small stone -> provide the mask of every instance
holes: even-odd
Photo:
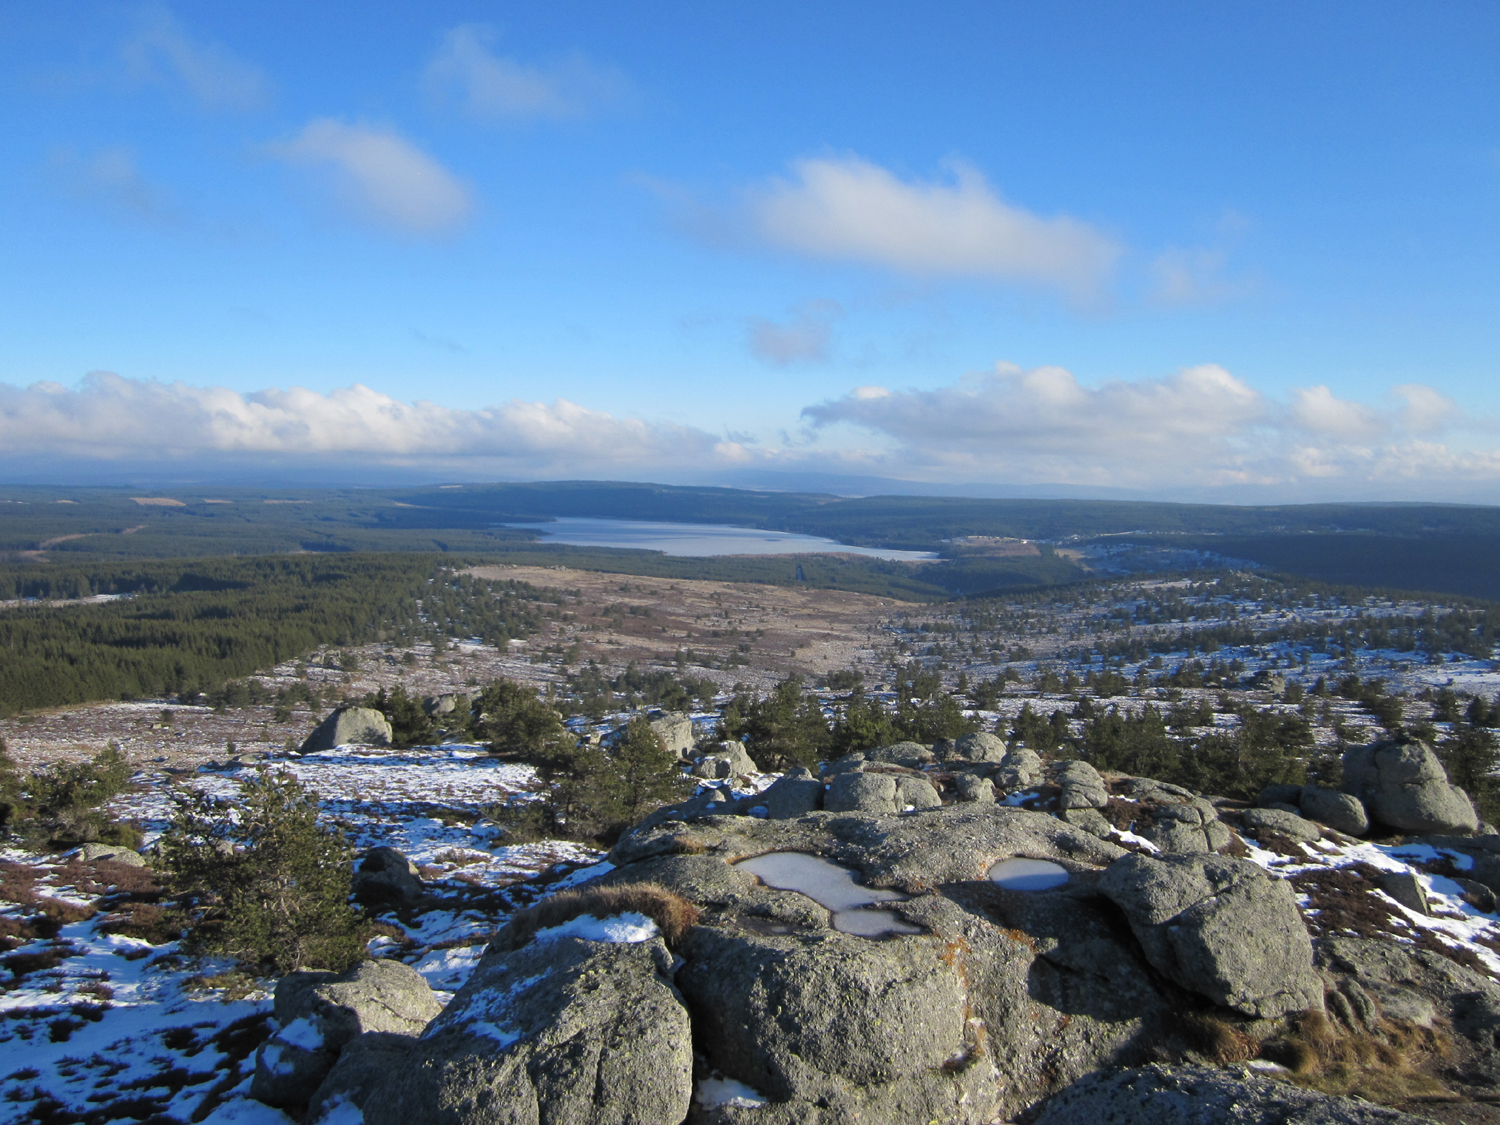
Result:
[[[1431,915],[1427,895],[1418,876],[1410,872],[1382,872],[1375,880],[1377,887],[1403,906],[1423,915]]]
[[[990,780],[973,773],[959,773],[955,779],[955,786],[960,800],[965,802],[994,803],[996,799],[995,788]]]

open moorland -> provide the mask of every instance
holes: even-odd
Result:
[[[833,1089],[848,1119],[1012,1120],[1066,1096],[1105,1097],[1079,1080],[1111,1062],[1167,1064],[1150,1082],[1238,1083],[1226,1096],[1292,1112],[1286,1090],[1362,1097],[1437,1121],[1491,1121],[1500,1007],[1500,922],[1488,845],[1500,813],[1495,734],[1500,718],[1495,606],[1471,598],[1330,585],[1195,554],[1180,571],[1137,571],[1140,557],[1097,553],[1091,574],[959,599],[863,592],[808,581],[818,558],[766,562],[795,573],[756,581],[712,576],[734,560],[634,560],[626,573],[556,560],[445,553],[29,563],[8,573],[13,596],[0,610],[11,693],[0,726],[10,759],[12,835],[0,865],[3,1035],[27,1060],[0,1078],[0,1096],[18,1121],[311,1121],[382,1120],[418,1087],[275,1088],[277,1060],[308,1050],[325,1070],[343,1050],[272,1010],[285,967],[203,943],[215,931],[168,858],[191,799],[245,802],[271,777],[292,778],[349,857],[400,853],[405,883],[362,884],[356,918],[363,953],[412,971],[404,985],[455,1059],[481,1038],[507,1052],[552,1033],[486,1015],[510,985],[494,973],[569,973],[554,951],[579,949],[651,991],[634,951],[662,942],[686,1008],[634,1033],[699,1043],[696,1056],[661,1051],[660,1094],[682,1119],[726,1125],[773,1111],[792,1121]],[[750,1066],[711,1013],[754,1004],[719,957],[761,956],[759,943],[839,958],[834,973],[893,973],[890,949],[956,948],[960,937],[991,960],[924,967],[932,1011],[863,1010],[850,1040],[918,1059],[884,1084],[848,1079],[868,1064],[797,1047]],[[1172,868],[1222,864],[1258,906],[1223,925],[1292,935],[1289,946],[1242,965],[1205,937],[1206,976],[1163,960],[1122,879],[1134,855]],[[1380,794],[1349,795],[1363,746],[1421,746],[1413,777],[1465,790],[1456,821],[1380,822]],[[778,851],[806,852],[843,866],[806,884],[741,873],[731,900],[666,855],[712,866]],[[390,724],[388,744],[304,745],[330,711],[368,707]],[[99,808],[47,804],[72,769],[107,761],[114,745],[124,762]],[[677,740],[656,779],[610,774],[636,752],[642,716]],[[688,930],[608,888],[642,879],[669,886],[700,922]],[[1032,900],[998,874],[1011,859],[1062,871],[1076,890]],[[953,547],[1036,560],[1017,538],[979,537]],[[1314,811],[1322,792],[1369,811],[1364,827]],[[988,1028],[925,1036],[955,1013],[982,1011]],[[1012,970],[1034,983],[1024,1012],[1007,1000]],[[825,905],[830,878],[867,896],[852,905]],[[567,722],[555,731],[504,717],[515,708]],[[1083,998],[1109,995],[1137,987],[1129,1012]],[[1091,556],[1059,539],[1048,549],[1071,566]],[[388,1070],[405,1075],[412,1048],[404,1039]],[[929,821],[953,847],[923,843]]]

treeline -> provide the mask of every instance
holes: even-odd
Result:
[[[192,696],[324,646],[389,641],[403,643],[440,636],[480,637],[496,645],[537,631],[547,593],[520,583],[480,581],[456,574],[430,555],[312,555],[281,557],[0,571],[0,590],[16,597],[69,598],[101,593],[130,595],[115,602],[72,606],[23,605],[0,610],[0,711],[64,705],[93,700]]]

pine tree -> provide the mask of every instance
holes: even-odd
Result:
[[[362,920],[349,903],[354,852],[341,831],[318,823],[318,799],[292,774],[262,770],[246,784],[241,797],[232,801],[199,793],[184,794],[161,846],[174,891],[189,920],[187,951],[229,955],[269,975],[302,968],[346,969],[365,955]]]

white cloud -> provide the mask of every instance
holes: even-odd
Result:
[[[952,183],[904,182],[883,168],[855,156],[795,161],[790,180],[778,180],[752,194],[751,211],[760,236],[779,246],[812,257],[868,263],[918,275],[990,278],[1055,287],[1079,299],[1095,296],[1109,278],[1122,247],[1089,224],[1067,216],[1042,217],[1001,200],[977,169],[955,161]]]
[[[717,436],[694,426],[616,416],[561,399],[546,403],[514,399],[485,409],[461,410],[421,401],[404,402],[360,384],[324,393],[298,388],[242,393],[225,388],[129,379],[97,372],[72,389],[53,383],[0,387],[0,441],[7,467],[58,464],[177,464],[194,467],[288,464],[441,468],[445,473],[565,478],[595,476],[708,482],[726,470],[746,468],[864,474],[943,483],[974,482],[1136,490],[1144,494],[1210,500],[1408,499],[1500,502],[1500,449],[1469,448],[1424,437],[1407,427],[1402,411],[1374,412],[1378,431],[1310,432],[1297,410],[1307,395],[1277,402],[1214,364],[1187,368],[1163,378],[1085,385],[1065,369],[1003,366],[949,386],[919,390],[865,386],[806,410],[807,432],[767,447],[744,435]],[[1422,386],[1402,389],[1406,398],[1443,397]]]
[[[1453,400],[1428,386],[1413,383],[1396,386],[1392,392],[1404,401],[1401,420],[1403,426],[1414,433],[1430,433],[1441,429],[1459,413]]]
[[[22,388],[0,384],[0,445],[9,455],[144,460],[256,455],[380,462],[481,460],[521,473],[576,473],[580,468],[738,464],[750,456],[743,446],[690,427],[619,418],[560,399],[550,403],[514,400],[482,410],[457,410],[424,401],[405,403],[359,384],[324,394],[302,388],[274,389],[244,394],[225,388],[129,379],[98,371],[70,390],[52,382]]]
[[[122,45],[122,53],[132,74],[137,80],[163,84],[174,82],[182,84],[200,104],[209,109],[250,110],[262,105],[269,99],[269,84],[259,69],[240,60],[216,43],[194,40],[182,25],[165,7],[151,6],[143,13],[139,29]]]
[[[1295,389],[1286,404],[1269,399],[1218,365],[1191,366],[1164,378],[1086,386],[1065,368],[1001,366],[935,390],[860,387],[840,398],[804,409],[815,434],[833,437],[840,422],[877,439],[874,447],[849,446],[850,431],[842,433],[837,455],[867,471],[917,479],[1100,486],[1170,492],[1190,487],[1212,489],[1247,487],[1294,497],[1328,496],[1415,495],[1443,498],[1454,485],[1489,487],[1500,495],[1500,450],[1456,448],[1416,437],[1457,416],[1453,403],[1429,387],[1409,384],[1396,390],[1409,407],[1389,413],[1334,396],[1325,385]]]
[[[1033,456],[1150,462],[1178,459],[1197,449],[1223,441],[1259,421],[1267,408],[1262,396],[1214,364],[1188,368],[1169,378],[1086,388],[1068,371],[1054,366],[1023,370],[1011,364],[999,364],[993,371],[944,388],[896,392],[866,387],[835,401],[806,408],[803,413],[818,427],[846,421],[893,437],[911,447],[931,450],[931,456],[989,457],[1001,462]]]
[[[1385,424],[1375,411],[1359,403],[1336,398],[1327,386],[1320,385],[1294,390],[1290,416],[1297,426],[1316,433],[1347,439],[1377,436],[1385,429]]]
[[[412,233],[435,234],[460,226],[473,210],[470,189],[434,159],[391,130],[322,118],[313,120],[291,141],[267,146],[268,153],[287,162],[322,167],[335,174],[336,189],[345,203],[367,220]]]
[[[823,361],[827,359],[833,320],[842,315],[842,308],[834,301],[812,301],[797,307],[786,322],[779,323],[761,318],[751,318],[748,327],[748,348],[755,357],[777,366],[785,366],[796,361]]]
[[[513,58],[497,56],[491,49],[495,32],[485,25],[463,25],[450,30],[426,68],[424,79],[429,92],[440,101],[454,101],[476,117],[492,119],[575,118],[630,98],[630,82],[619,71],[596,65],[578,53],[541,65],[526,65]]]
[[[85,156],[67,148],[54,152],[51,162],[52,170],[70,192],[115,218],[158,226],[170,226],[180,221],[182,216],[165,191],[145,178],[138,169],[134,153],[127,148],[115,146],[102,149]]]

